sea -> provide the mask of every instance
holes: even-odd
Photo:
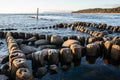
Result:
[[[75,35],[88,36],[88,34],[84,34],[76,31],[72,31],[69,29],[65,30],[55,29],[39,29],[41,30],[35,29],[31,30],[31,28],[34,28],[47,27],[55,25],[55,24],[64,23],[70,24],[71,23],[80,21],[85,22],[98,23],[104,23],[108,25],[116,26],[120,26],[120,14],[80,14],[62,13],[42,13],[38,15],[39,19],[34,18],[32,17],[36,17],[36,14],[0,14],[0,30],[8,28],[13,28],[18,30],[14,30],[12,31],[31,33],[49,34],[69,35]],[[97,60],[96,64],[90,65],[85,64],[85,58],[83,58],[81,64],[82,65],[71,69],[67,72],[58,71],[60,73],[53,75],[48,74],[43,77],[42,80],[100,80],[104,78],[104,80],[120,80],[120,69],[117,69],[110,65],[108,66],[104,66],[102,62],[102,59]],[[2,45],[0,45],[0,57],[5,56],[3,55],[8,55],[7,47],[5,39],[0,39],[0,43],[1,42],[5,43]],[[113,34],[116,35],[120,35],[118,34]]]

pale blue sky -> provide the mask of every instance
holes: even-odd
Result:
[[[0,0],[0,13],[33,13],[37,10],[35,9],[38,8],[40,9],[40,12],[48,11],[52,12],[50,11],[70,11],[83,9],[92,8],[107,8],[120,6],[120,0]]]

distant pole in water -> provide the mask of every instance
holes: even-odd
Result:
[[[37,18],[38,20],[39,12],[39,8],[37,8]]]

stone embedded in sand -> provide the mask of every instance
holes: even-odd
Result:
[[[66,65],[71,63],[73,59],[73,57],[72,52],[70,48],[62,48],[60,51],[60,58],[61,64],[65,64]]]
[[[50,39],[51,44],[58,45],[62,45],[62,44],[64,41],[62,37],[58,35],[52,35],[51,37],[51,41]]]
[[[23,52],[24,54],[28,54],[32,53],[36,51],[36,48],[22,44],[21,43],[20,48]]]
[[[29,69],[25,68],[19,68],[16,72],[16,79],[14,80],[33,80],[33,76],[31,72],[30,73]]]
[[[34,42],[35,46],[44,45],[50,44],[49,43],[49,41],[48,40],[40,39],[42,40],[38,40]]]
[[[80,44],[80,42],[76,40],[74,40],[70,39],[66,41],[62,44],[62,47],[70,47],[70,45],[75,44]]]

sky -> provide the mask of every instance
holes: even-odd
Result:
[[[41,13],[44,12],[66,12],[79,10],[83,9],[94,8],[107,8],[116,7],[120,6],[120,0],[0,0],[0,13],[34,13],[36,12],[36,8],[39,8]]]

